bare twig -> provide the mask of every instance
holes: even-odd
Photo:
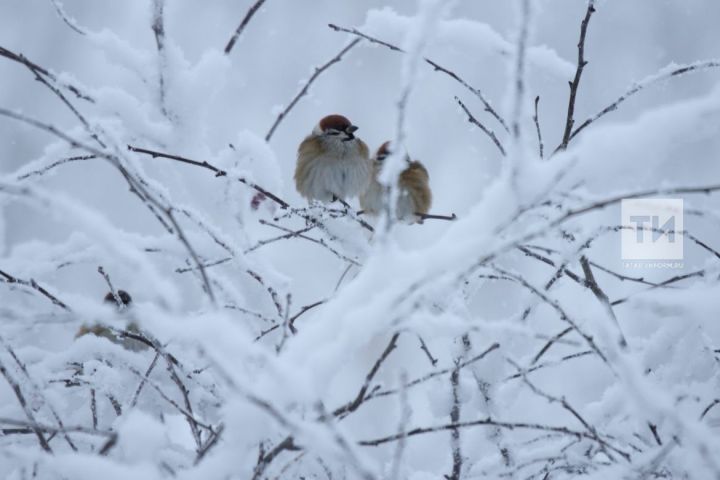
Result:
[[[450,215],[442,215],[430,214],[415,212],[415,215],[419,217],[422,221],[427,220],[438,220],[453,221],[457,219],[455,212]]]
[[[312,84],[320,75],[334,64],[340,62],[343,56],[360,42],[360,39],[355,39],[342,49],[332,58],[327,62],[319,67],[315,67],[314,72],[305,84],[283,111],[279,113],[273,124],[265,136],[265,141],[269,142],[278,126],[282,121],[294,107],[301,98],[308,93],[309,89]]]
[[[614,325],[618,333],[618,343],[621,348],[627,348],[627,343],[621,327],[612,307],[610,300],[605,293],[600,287],[596,281],[592,272],[592,268],[586,256],[582,255],[580,261],[585,277],[586,283],[590,289],[603,306]]]
[[[454,72],[442,66],[428,58],[422,59],[436,71],[442,72],[452,78],[476,96],[484,105],[484,110],[492,116],[502,125],[506,132],[510,132],[503,118],[497,113],[486,99],[480,90],[471,86],[464,80]],[[332,24],[327,25],[334,30],[352,34],[376,44],[381,45],[393,51],[404,53],[408,53],[396,46],[368,35],[354,28],[350,29]]]
[[[164,4],[165,0],[153,0],[153,18],[152,29],[154,34],[158,56],[159,99],[161,111],[166,118],[169,118],[169,115],[166,103],[166,87],[165,70],[166,64],[165,41],[164,12]]]
[[[294,324],[297,319],[308,311],[314,308],[327,302],[327,299],[323,299],[308,305],[303,306],[299,311],[299,312],[292,316],[289,320],[289,327],[294,334],[297,331]]]
[[[43,434],[43,429],[39,428],[37,423],[18,382],[12,377],[2,361],[0,359],[0,374],[2,374],[12,389],[29,422],[27,424],[34,432],[42,449],[51,454],[52,452],[47,440]],[[10,423],[5,421],[2,423]]]
[[[438,359],[433,356],[423,338],[418,334],[417,336],[420,342],[421,349],[425,354],[433,367],[437,365]]]
[[[74,19],[69,18],[64,10],[58,0],[51,0],[51,4],[52,3],[58,15],[68,27],[70,27],[72,30],[81,35],[86,35],[86,32],[80,28],[74,20]]]
[[[148,380],[150,375],[155,367],[160,356],[160,352],[156,352],[154,357],[145,373],[136,390],[129,404],[130,409],[134,408],[137,403],[141,392]]]
[[[236,42],[257,11],[262,7],[266,0],[257,0],[249,9],[246,13],[244,17],[225,47],[224,52],[227,56],[230,53]]]
[[[688,73],[715,68],[720,68],[720,60],[705,60],[678,66],[672,65],[651,76],[647,79],[634,84],[628,90],[612,103],[593,116],[587,119],[574,130],[570,136],[570,141],[588,126],[608,113],[615,111],[619,105],[632,96],[647,87],[661,81]]]
[[[196,466],[219,441],[224,430],[224,425],[220,424],[212,433],[206,441],[198,450],[194,463]]]
[[[544,157],[544,147],[539,120],[538,111],[538,106],[540,98],[539,95],[535,97],[534,106],[534,114],[533,119],[536,127],[536,131],[538,139],[539,155],[542,160]]]
[[[511,123],[511,127],[512,135],[516,140],[520,138],[520,130],[521,113],[523,109],[523,102],[525,95],[525,78],[526,56],[531,16],[531,11],[530,0],[521,0],[521,21],[516,50],[515,57],[513,108]]]
[[[319,239],[304,235],[296,231],[291,230],[285,227],[260,219],[259,222],[264,225],[278,229],[287,232],[289,236],[288,238],[300,238],[319,245],[335,255],[335,256],[344,261],[356,266],[360,266],[360,263],[355,259],[348,257],[341,253],[331,246],[322,238]]]
[[[400,440],[403,436],[408,437],[457,429],[467,428],[477,426],[490,426],[512,430],[518,429],[550,432],[575,437],[594,439],[592,435],[583,431],[573,430],[563,426],[557,426],[525,422],[511,422],[497,421],[489,418],[479,420],[438,425],[427,427],[420,427],[404,432],[404,435],[395,434],[370,440],[361,441],[357,443],[362,446],[378,446],[386,443]]]
[[[67,311],[72,311],[66,304],[50,293],[43,287],[36,283],[34,279],[26,280],[20,279],[0,270],[0,276],[5,278],[4,282],[10,284],[16,284],[32,288],[47,298],[54,304],[62,308]]]
[[[595,427],[587,422],[584,418],[564,397],[558,398],[543,391],[536,386],[527,378],[526,371],[514,362],[509,360],[521,375],[525,384],[536,394],[544,398],[550,403],[558,403],[584,426],[588,432],[608,456],[609,458],[613,459],[612,454],[607,450],[611,450],[623,457],[626,461],[630,462],[630,454],[615,447],[600,437]]]
[[[356,410],[366,399],[366,394],[370,384],[384,362],[388,357],[392,351],[396,348],[397,340],[400,334],[399,333],[395,333],[382,353],[366,376],[365,380],[354,399],[333,411],[333,416],[338,417],[342,417]]]
[[[32,176],[41,175],[54,168],[63,164],[78,161],[83,161],[98,158],[94,155],[82,155],[80,156],[75,156],[62,159],[54,162],[46,166],[41,168],[21,175],[17,177],[17,180],[23,180],[28,178]]]
[[[455,99],[459,105],[461,107],[468,117],[469,122],[475,125],[479,128],[491,139],[498,149],[502,155],[502,156],[506,156],[506,152],[504,148],[494,132],[486,127],[475,118],[463,102],[456,95]]]
[[[60,429],[64,429],[64,424],[57,411],[48,400],[40,387],[32,378],[24,363],[19,358],[12,347],[4,338],[0,336],[0,343],[2,344],[21,371],[34,391],[34,395],[38,396],[49,411],[57,423]],[[67,433],[62,433],[62,436],[73,451],[77,452],[79,450]]]
[[[205,168],[214,172],[216,177],[227,176],[227,172],[216,167],[205,161],[197,161],[184,157],[151,150],[128,145],[128,150],[138,153],[149,155],[153,158],[163,158],[172,160]],[[289,204],[274,194],[268,191],[256,184],[241,177],[240,176],[237,180],[260,193],[268,197],[284,209],[289,207]]]
[[[570,140],[574,123],[574,114],[576,98],[583,70],[588,63],[585,59],[584,54],[585,45],[587,30],[591,16],[595,11],[594,0],[589,0],[585,16],[581,23],[580,36],[578,44],[578,55],[577,66],[574,78],[569,84],[570,88],[570,92],[568,104],[566,121],[562,141],[555,151],[565,150]]]

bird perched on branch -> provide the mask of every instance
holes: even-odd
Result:
[[[145,344],[136,340],[130,338],[120,337],[111,329],[103,325],[97,323],[90,326],[82,325],[74,337],[77,338],[90,334],[107,339],[114,343],[119,344],[128,350],[137,351],[148,348]],[[117,309],[118,313],[123,313],[132,305],[132,297],[124,290],[118,290],[115,292],[109,291],[104,298],[104,304],[112,305]],[[140,333],[136,323],[130,319],[127,323],[125,330],[131,333]]]
[[[405,160],[408,165],[400,174],[398,178],[398,197],[396,207],[396,215],[399,220],[410,223],[422,222],[422,214],[427,214],[431,206],[432,200],[432,194],[429,184],[429,175],[427,169],[418,161],[412,161],[407,154]],[[385,187],[377,180],[384,161],[391,153],[390,142],[386,142],[380,146],[373,159],[373,172],[370,184],[366,191],[360,196],[360,204],[365,213],[376,216],[382,209],[385,196]]]
[[[353,134],[358,128],[342,115],[334,114],[323,117],[310,134],[302,141],[298,149],[297,163],[294,177],[297,190],[304,197],[311,201],[331,202],[338,199],[342,200],[359,195],[366,190],[370,181],[372,166],[367,145]]]

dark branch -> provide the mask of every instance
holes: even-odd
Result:
[[[591,16],[595,11],[594,4],[594,0],[589,0],[585,16],[581,24],[580,37],[578,44],[578,55],[577,66],[574,78],[569,84],[570,88],[570,92],[568,104],[566,122],[564,130],[562,142],[556,150],[565,150],[570,140],[574,123],[574,113],[577,94],[583,70],[588,62],[585,60],[584,53],[587,30]]]
[[[313,74],[284,110],[280,112],[265,137],[266,142],[269,142],[278,126],[287,115],[294,107],[302,97],[308,93],[310,87],[321,74],[334,64],[340,62],[343,56],[360,42],[360,39],[355,39],[342,49],[334,57],[324,64],[315,68]]]
[[[205,161],[199,161],[176,155],[174,155],[128,145],[127,148],[131,151],[148,155],[154,158],[163,158],[201,167],[214,172],[216,177],[227,176],[227,172],[212,165]],[[276,195],[266,190],[258,185],[240,177],[236,179],[242,183],[271,199],[283,209],[288,208],[290,205]]]
[[[714,60],[701,61],[686,65],[680,66],[669,71],[653,75],[646,80],[635,84],[616,100],[593,116],[587,119],[571,133],[570,141],[583,130],[591,124],[605,115],[617,109],[619,105],[638,92],[651,85],[670,78],[697,71],[714,68],[720,68],[720,61]]]
[[[540,96],[536,96],[534,103],[534,114],[533,119],[536,127],[536,131],[538,139],[539,153],[541,159],[545,158],[544,157],[544,147],[539,120],[538,111],[538,107]]]
[[[433,67],[434,70],[444,73],[459,83],[477,97],[484,105],[484,110],[492,116],[502,125],[506,132],[510,132],[503,118],[495,111],[479,89],[472,87],[464,80],[454,72],[442,66],[428,58],[422,58],[426,63]],[[371,42],[385,47],[397,52],[406,53],[403,49],[389,43],[370,36],[353,28],[351,29],[338,26],[330,23],[328,26],[335,31],[339,31],[351,34],[367,40]]]
[[[475,125],[479,128],[487,135],[488,135],[493,142],[499,150],[502,156],[506,156],[506,152],[500,141],[498,139],[494,132],[486,127],[480,122],[472,114],[463,102],[456,96],[455,99],[460,106],[468,117],[469,122]]]
[[[257,0],[249,9],[239,25],[233,35],[228,42],[223,52],[227,55],[230,53],[236,42],[240,36],[255,14],[265,2],[267,0]]]
[[[0,270],[0,276],[5,278],[4,282],[10,284],[16,284],[32,288],[50,300],[54,304],[68,311],[72,311],[66,304],[50,293],[44,288],[36,283],[34,279],[26,280],[20,279]]]

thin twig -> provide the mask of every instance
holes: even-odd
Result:
[[[585,276],[586,283],[590,289],[603,306],[608,314],[618,332],[618,344],[623,349],[627,347],[627,342],[623,333],[619,322],[613,310],[612,305],[608,297],[598,284],[594,277],[590,264],[586,256],[582,255],[580,258],[580,262]]]
[[[28,420],[28,425],[34,432],[42,449],[49,453],[53,453],[46,439],[43,434],[42,429],[38,428],[37,423],[18,382],[12,377],[1,360],[0,361],[0,374],[3,375],[13,391]],[[10,422],[4,421],[2,423],[8,423]]]
[[[455,99],[460,106],[466,114],[469,122],[475,125],[483,131],[493,142],[501,153],[503,157],[506,156],[506,152],[504,148],[499,140],[493,131],[486,127],[480,122],[476,118],[469,110],[463,102],[456,95]]]
[[[589,0],[585,16],[581,23],[580,38],[577,46],[578,50],[578,57],[576,70],[574,78],[569,84],[570,90],[565,126],[562,141],[556,150],[565,150],[570,140],[574,123],[574,113],[577,94],[583,70],[587,63],[584,56],[585,43],[588,26],[591,16],[595,11],[594,0]]]
[[[649,86],[664,80],[674,77],[697,71],[714,68],[720,68],[720,60],[705,60],[678,66],[672,65],[673,68],[666,67],[647,79],[634,84],[628,90],[612,103],[593,116],[588,118],[584,122],[574,129],[570,137],[570,141],[583,130],[591,124],[605,115],[617,109],[619,105],[638,92]]]
[[[82,155],[80,156],[75,156],[62,159],[54,162],[44,167],[21,175],[17,177],[17,180],[23,180],[32,176],[38,175],[42,175],[48,171],[60,165],[67,163],[78,161],[83,161],[98,158],[94,155]]]
[[[58,1],[59,0],[51,0],[51,1],[58,15],[68,27],[70,27],[72,30],[81,35],[86,35],[86,32],[80,28],[74,20],[69,18],[64,10]]]
[[[433,67],[434,70],[445,74],[452,78],[476,96],[484,105],[484,110],[496,119],[502,126],[506,132],[510,132],[503,118],[497,113],[486,99],[480,90],[471,86],[456,73],[442,66],[428,58],[422,58],[426,63]],[[368,35],[354,28],[350,29],[332,24],[327,25],[333,30],[348,33],[365,39],[373,43],[389,48],[390,50],[402,53],[407,53],[406,51],[396,46]]]
[[[398,338],[401,333],[394,333],[390,341],[366,376],[365,380],[354,399],[333,411],[333,416],[338,417],[346,416],[348,414],[356,410],[365,401],[366,393],[372,381],[382,365],[391,353],[396,347]]]
[[[265,141],[269,142],[278,126],[303,96],[307,94],[312,83],[325,71],[334,64],[340,62],[343,56],[360,42],[362,39],[355,39],[342,49],[332,58],[327,62],[319,67],[315,67],[314,71],[310,78],[282,112],[280,112],[265,137]]]
[[[50,293],[33,279],[27,280],[20,279],[0,270],[0,276],[5,278],[4,282],[10,284],[16,284],[32,288],[47,298],[54,304],[62,308],[67,311],[72,311],[66,304]]]
[[[534,106],[534,114],[533,119],[536,127],[536,131],[538,139],[539,155],[542,160],[544,157],[544,147],[539,120],[538,111],[538,106],[540,98],[539,95],[535,97]]]
[[[230,53],[236,42],[252,18],[255,14],[265,2],[267,0],[257,0],[249,9],[246,13],[244,17],[225,47],[224,52],[227,56]]]
[[[138,153],[149,155],[153,158],[163,158],[201,167],[214,172],[216,177],[227,176],[227,172],[212,165],[205,161],[199,161],[180,156],[151,150],[127,145],[128,150]],[[289,207],[290,205],[276,195],[268,191],[256,184],[241,177],[238,177],[237,180],[260,193],[268,197],[284,209]]]

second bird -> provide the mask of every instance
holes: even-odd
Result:
[[[409,157],[405,157],[408,165],[400,174],[398,180],[398,198],[396,206],[396,215],[399,220],[410,223],[414,223],[423,220],[419,215],[427,214],[431,206],[432,200],[432,195],[429,184],[429,174],[425,167],[418,161],[410,161]],[[360,204],[365,213],[372,215],[378,215],[383,206],[384,196],[384,189],[377,179],[385,159],[390,153],[390,142],[386,142],[378,149],[373,162],[373,176],[369,187],[360,197]]]
[[[308,136],[302,141],[298,149],[297,163],[294,177],[297,190],[301,195],[309,200],[318,200],[324,202],[329,202],[339,199],[344,200],[350,197],[357,196],[366,190],[370,182],[372,168],[367,145],[353,134],[359,128],[354,125],[344,116],[335,114],[324,117]]]

